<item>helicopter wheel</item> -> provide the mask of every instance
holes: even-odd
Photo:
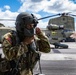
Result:
[[[54,48],[62,48],[67,49],[68,47],[68,45],[64,44],[56,43],[52,44],[56,47]]]
[[[68,46],[69,45],[62,44],[59,46],[62,48],[66,48],[67,50]]]
[[[68,47],[68,45],[64,44],[59,44],[59,47],[62,48],[67,49]]]

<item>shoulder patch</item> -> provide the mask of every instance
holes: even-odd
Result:
[[[9,41],[10,44],[12,44],[11,35],[12,34],[8,33],[4,35],[4,38]]]

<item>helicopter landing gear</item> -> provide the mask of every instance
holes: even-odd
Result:
[[[63,48],[67,49],[68,47],[68,45],[64,44],[56,43],[52,44],[56,47],[54,48]]]

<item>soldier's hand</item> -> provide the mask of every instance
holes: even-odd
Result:
[[[36,28],[36,33],[37,35],[41,33],[41,29],[37,27]]]

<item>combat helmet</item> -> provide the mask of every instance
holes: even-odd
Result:
[[[37,25],[38,21],[36,17],[37,16],[32,15],[34,14],[25,13],[27,12],[23,12],[21,13],[17,16],[15,24],[16,26],[16,30],[18,35],[22,42],[22,39],[24,39],[24,37],[30,37],[34,35],[34,29]],[[28,28],[26,26],[30,24],[34,24],[34,28],[30,29],[26,29]]]

